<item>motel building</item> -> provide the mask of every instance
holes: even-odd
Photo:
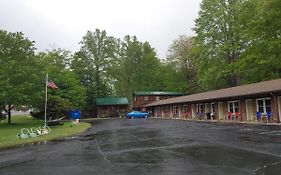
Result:
[[[171,98],[185,95],[184,93],[178,92],[168,92],[158,91],[154,91],[146,92],[148,91],[142,92],[138,91],[140,92],[133,92],[132,108],[133,110],[142,111],[146,111],[146,109],[145,105],[146,105],[155,101],[157,101]]]
[[[152,117],[172,118],[193,119],[198,120],[205,119],[224,120],[232,122],[249,122],[280,123],[281,119],[281,79],[277,79],[275,80],[267,81],[218,90],[195,94],[183,96],[162,100],[156,101],[146,105],[146,109],[152,111]]]
[[[129,108],[129,103],[127,98],[121,97],[105,97],[103,98],[97,98],[96,101],[96,110],[97,116],[98,118],[111,117],[125,117],[127,112]]]

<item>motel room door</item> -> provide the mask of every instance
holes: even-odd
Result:
[[[246,109],[247,121],[252,121],[253,119],[254,114],[253,111],[253,100],[251,99],[247,99],[246,102]]]
[[[191,105],[192,109],[192,118],[195,119],[196,117],[196,109],[194,104]]]
[[[218,102],[218,111],[219,119],[222,120],[224,119],[223,108],[223,102]]]

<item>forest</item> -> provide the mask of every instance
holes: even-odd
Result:
[[[11,106],[24,105],[40,110],[44,109],[45,81],[46,72],[50,78],[59,88],[55,90],[49,90],[48,105],[52,112],[59,116],[61,112],[71,109],[81,109],[90,114],[95,110],[95,98],[111,96],[127,97],[130,102],[133,91],[175,91],[190,94],[211,90],[236,86],[272,79],[281,78],[281,0],[202,0],[198,17],[195,21],[194,36],[181,35],[172,42],[165,59],[158,58],[157,53],[148,41],[139,41],[137,37],[128,35],[123,38],[117,38],[113,36],[109,36],[105,30],[99,29],[90,30],[81,38],[79,51],[74,52],[61,48],[39,52],[35,47],[35,41],[31,41],[23,32],[11,32],[0,29],[0,107],[10,116]]]

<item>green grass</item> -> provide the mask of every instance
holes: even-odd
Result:
[[[0,122],[0,149],[2,148],[6,148],[15,146],[23,144],[35,143],[37,142],[53,140],[59,138],[76,134],[80,133],[84,131],[91,126],[89,123],[85,123],[81,122],[79,125],[71,127],[71,122],[64,122],[64,125],[60,126],[53,126],[49,128],[51,128],[51,132],[49,134],[45,135],[40,135],[39,137],[33,138],[23,139],[19,139],[16,137],[22,128],[27,128],[29,129],[33,127],[38,127],[44,125],[44,121],[40,120],[32,120],[32,117],[28,116],[12,116],[11,118],[12,124],[7,124],[7,119],[3,121]]]

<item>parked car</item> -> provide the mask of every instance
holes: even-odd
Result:
[[[149,113],[138,111],[133,111],[129,113],[127,113],[127,118],[147,118],[149,115]]]

